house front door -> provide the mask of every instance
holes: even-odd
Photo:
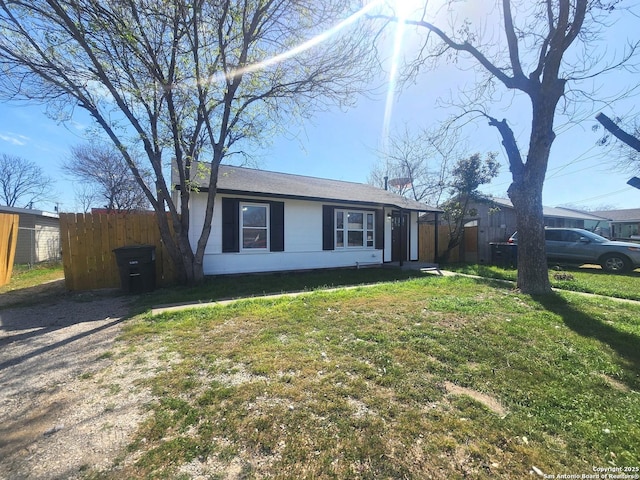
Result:
[[[391,262],[407,261],[408,229],[408,217],[406,214],[402,214],[398,211],[393,211],[391,221],[392,227],[391,236],[392,246],[391,251],[392,255]]]

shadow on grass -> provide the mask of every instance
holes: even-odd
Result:
[[[301,272],[289,272],[262,274],[226,275],[206,278],[204,284],[193,287],[177,287],[161,289],[139,298],[138,305],[143,307],[147,306],[177,304],[192,302],[207,302],[284,293],[292,293],[304,291],[311,291],[322,288],[333,288],[417,279],[434,275],[416,270],[404,270],[394,267],[384,268],[342,269]]]
[[[15,289],[6,291],[0,294],[0,309],[12,307],[28,305],[29,306],[39,302],[46,302],[50,300],[55,300],[67,294],[64,278],[53,280],[40,284],[23,288]]]
[[[558,294],[549,294],[547,295],[535,296],[531,298],[547,310],[560,316],[567,327],[579,335],[597,340],[607,345],[612,349],[623,359],[622,365],[625,369],[633,371],[634,383],[627,385],[633,389],[638,389],[639,385],[637,374],[640,369],[640,337],[634,334],[620,331],[612,326],[597,319],[582,311],[576,309]]]

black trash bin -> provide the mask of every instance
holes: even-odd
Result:
[[[491,251],[491,263],[494,265],[517,268],[517,244],[502,242],[498,242],[494,243],[490,243]]]
[[[153,291],[155,288],[156,268],[155,263],[155,246],[151,245],[135,245],[131,246],[120,247],[113,250],[119,270],[122,290],[127,293],[141,293]]]

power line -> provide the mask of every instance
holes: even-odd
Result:
[[[595,200],[597,200],[622,193],[623,192],[629,191],[633,189],[633,187],[626,187],[626,188],[605,194],[585,199],[575,201],[574,203],[578,204]]]

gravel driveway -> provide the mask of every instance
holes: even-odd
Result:
[[[79,478],[90,469],[108,468],[127,443],[131,434],[143,417],[143,405],[152,399],[147,389],[140,386],[140,379],[152,374],[154,366],[149,347],[140,352],[128,350],[126,356],[122,354],[125,345],[116,340],[129,313],[130,297],[118,296],[112,292],[64,294],[37,299],[37,305],[3,308],[10,293],[3,294],[0,303],[0,447],[0,479],[59,479]]]

